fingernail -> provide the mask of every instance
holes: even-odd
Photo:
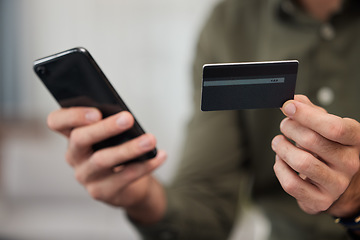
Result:
[[[289,118],[284,118],[280,123],[280,130],[282,130],[284,126],[285,122],[289,120]]]
[[[167,156],[166,152],[162,151],[159,151],[157,157],[162,159],[166,159],[167,157]]]
[[[166,152],[162,151],[159,151],[157,155],[157,158],[160,159],[161,163],[165,161],[167,157],[167,156]]]
[[[291,103],[287,103],[284,107],[284,112],[287,116],[291,116],[295,114],[296,110],[296,108],[295,104]]]
[[[151,142],[147,137],[143,137],[139,142],[139,146],[144,149],[147,149],[151,147]]]
[[[128,122],[128,117],[126,115],[122,114],[120,114],[120,115],[116,121],[116,124],[121,127],[123,127],[127,126],[129,121]]]
[[[98,112],[94,111],[90,111],[85,114],[85,118],[90,122],[93,122],[98,120],[99,119],[99,115]]]
[[[279,137],[275,136],[277,137],[273,138],[272,143],[272,148],[274,149],[278,144],[280,140],[279,141]]]

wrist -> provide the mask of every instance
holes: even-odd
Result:
[[[358,172],[353,178],[347,190],[340,196],[338,200],[334,202],[332,206],[326,212],[333,216],[344,218],[352,217],[356,215],[360,212],[360,196],[358,188],[358,183],[360,180],[360,175]]]
[[[346,219],[347,218],[351,218],[357,215],[360,212],[359,203],[353,204],[349,202],[346,204],[338,204],[338,206],[334,207],[330,207],[328,211],[327,211],[328,213],[336,218],[342,218]]]
[[[352,238],[353,239],[360,239],[360,211],[359,213],[351,217],[343,218],[338,217],[334,217],[335,219],[335,223],[341,225],[346,228],[349,234]]]
[[[164,217],[166,209],[166,198],[163,186],[155,179],[151,177],[147,193],[143,199],[136,204],[125,209],[129,218],[131,218],[131,220],[144,225],[148,225],[156,223]]]

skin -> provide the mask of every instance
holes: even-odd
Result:
[[[325,22],[329,20],[331,16],[340,10],[343,2],[343,0],[298,0],[298,3],[303,7],[306,12],[314,18],[322,22]]]
[[[150,173],[161,165],[166,160],[166,152],[159,150],[155,158],[142,163],[136,163],[113,168],[114,166],[132,159],[145,153],[154,148],[156,144],[156,140],[154,136],[150,134],[145,134],[137,138],[117,146],[93,152],[92,145],[97,142],[128,130],[133,125],[134,121],[132,115],[128,112],[124,111],[102,120],[101,114],[96,108],[74,107],[76,108],[60,109],[50,114],[48,118],[48,124],[49,128],[62,134],[68,138],[68,148],[66,154],[66,159],[69,165],[73,167],[77,181],[85,187],[92,198],[114,206],[123,207],[127,212],[129,216],[140,223],[145,224],[156,222],[160,220],[164,214],[166,206],[166,200],[163,188],[159,182]]]
[[[360,124],[355,120],[348,118],[342,118],[328,113],[323,109],[312,104],[306,96],[298,95],[294,99],[285,103],[282,109],[283,113],[287,116],[280,124],[280,129],[283,134],[275,137],[272,142],[272,147],[276,154],[276,158],[274,169],[276,175],[280,183],[286,192],[296,198],[300,207],[306,212],[310,214],[314,214],[325,211],[332,215],[340,217],[346,217],[351,216],[360,210],[360,197],[356,185],[359,180],[358,172],[360,163],[359,159],[360,153]],[[294,141],[296,144],[291,143],[289,139]]]
[[[325,212],[333,216],[340,217],[352,217],[360,211],[360,193],[359,189],[360,179],[360,174],[359,170],[360,162],[359,158],[360,154],[360,123],[351,118],[342,118],[328,113],[323,109],[312,104],[306,96],[299,95],[294,97],[296,99],[286,102],[281,110],[287,117],[280,123],[280,129],[283,134],[275,137],[272,142],[272,148],[276,154],[274,167],[274,171],[280,183],[285,191],[296,199],[301,209],[307,213],[314,214]],[[293,140],[294,144],[288,140]],[[360,235],[360,231],[355,233]]]
[[[354,120],[346,118],[342,118],[329,114],[323,109],[314,105],[304,96],[296,96],[295,100],[285,103],[281,111],[287,116],[282,122],[280,128],[283,134],[275,137],[272,142],[272,147],[276,154],[276,160],[274,166],[275,173],[285,191],[296,198],[300,207],[309,214],[314,214],[325,211],[335,216],[344,217],[353,215],[360,210],[360,194],[358,189],[360,178],[359,172],[360,124]],[[73,167],[76,179],[86,188],[90,196],[95,199],[117,207],[122,207],[133,220],[145,225],[155,223],[163,218],[167,205],[163,186],[152,176],[152,172],[166,160],[166,153],[160,149],[155,158],[142,163],[137,163],[118,167],[114,166],[143,154],[156,146],[156,138],[150,134],[146,134],[121,145],[93,152],[91,147],[94,143],[127,130],[133,125],[134,120],[131,114],[125,111],[102,120],[100,111],[93,108],[75,107],[76,108],[60,109],[50,114],[48,118],[48,124],[49,128],[64,135],[68,140],[68,147],[66,157],[68,164]],[[298,1],[309,14],[320,21],[325,21],[340,8],[342,0],[302,0]],[[296,144],[292,144],[288,139],[292,139]]]
[[[335,216],[346,217],[357,213],[360,208],[360,193],[357,187],[360,180],[359,167],[360,141],[360,124],[352,119],[342,118],[329,114],[323,109],[314,105],[304,96],[299,95],[293,100],[285,103],[282,110],[287,117],[282,121],[280,128],[283,134],[275,137],[272,142],[272,147],[276,154],[276,161],[274,167],[275,174],[286,192],[293,196],[304,211],[310,214],[314,214],[325,211]],[[142,224],[149,224],[157,222],[163,217],[166,207],[166,199],[162,185],[150,174],[166,160],[166,153],[160,150],[156,158],[143,163],[137,163],[118,168],[114,166],[140,155],[155,147],[156,143],[155,137],[149,133],[121,145],[93,152],[91,146],[97,142],[127,130],[132,126],[134,120],[131,114],[127,112],[122,112],[102,120],[100,112],[93,108],[76,107],[67,109],[60,109],[50,114],[48,118],[48,126],[55,131],[59,132],[68,138],[69,143],[66,155],[67,162],[74,168],[76,178],[87,190],[93,198],[111,205],[124,208],[130,217]],[[293,145],[288,139],[292,139],[297,144]]]

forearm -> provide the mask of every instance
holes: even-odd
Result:
[[[126,208],[126,212],[131,219],[139,224],[144,225],[149,225],[154,224],[162,220],[165,214],[167,202],[164,188],[155,178],[151,177],[151,178],[147,194],[145,196],[141,201],[133,206]]]

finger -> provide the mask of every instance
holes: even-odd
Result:
[[[69,147],[68,149],[73,158],[77,158],[81,156],[84,152],[88,152],[94,144],[113,136],[121,133],[129,129],[134,123],[134,119],[130,113],[126,111],[123,111],[115,115],[109,117],[93,124],[86,126],[77,128],[72,131],[70,136]]]
[[[95,199],[103,201],[110,202],[116,205],[128,205],[132,198],[121,193],[126,190],[128,186],[144,176],[149,174],[161,165],[166,159],[166,153],[163,151],[159,151],[156,157],[147,161],[141,163],[137,163],[126,165],[122,171],[118,173],[114,173],[110,174],[104,178],[86,185],[86,187],[90,195]]]
[[[92,180],[90,179],[98,178],[101,174],[109,172],[113,172],[115,166],[117,166],[130,160],[138,157],[146,153],[155,148],[156,144],[156,140],[154,136],[150,134],[145,134],[141,136],[132,140],[126,142],[120,145],[112,147],[99,150],[92,154],[92,155],[89,159],[89,161],[81,165],[82,169],[78,172],[82,175],[76,177],[81,182],[86,182]]]
[[[280,124],[280,129],[283,134],[288,138],[294,141],[304,150],[309,151],[317,156],[328,165],[332,168],[338,171],[343,172],[350,175],[354,175],[354,165],[358,160],[358,155],[355,148],[349,146],[345,146],[327,139],[310,129],[303,126],[297,122],[286,117]]]
[[[72,129],[80,126],[84,126],[95,122],[100,120],[102,117],[101,113],[98,109],[94,108],[82,107],[74,107],[72,108],[62,108],[49,114],[47,120],[47,124],[49,128],[62,134],[69,137],[70,133]]]
[[[292,170],[304,175],[310,179],[317,187],[323,191],[329,191],[327,192],[337,193],[337,184],[338,179],[334,177],[334,171],[328,167],[325,163],[316,158],[310,153],[298,148],[291,143],[282,135],[278,135],[273,139],[272,144],[272,148],[276,153]]]
[[[324,137],[328,139],[345,145],[360,145],[360,124],[356,121],[352,119],[347,118],[343,118],[330,114],[328,114],[323,111],[298,101],[290,100],[285,103],[282,109],[285,115],[294,120],[298,122],[302,125],[309,128],[318,133]]]
[[[317,205],[317,203],[321,203],[317,200],[322,198],[317,187],[306,181],[301,178],[287,165],[285,161],[284,161],[278,156],[276,156],[276,160],[273,168],[276,175],[281,185],[285,192],[294,197],[300,203],[308,203],[305,205],[301,205],[304,211],[310,214],[315,214],[328,208],[327,204],[321,205]]]
[[[307,96],[303,95],[295,95],[294,98],[294,100],[298,101],[313,107],[326,113],[327,111],[323,108],[312,103]]]

